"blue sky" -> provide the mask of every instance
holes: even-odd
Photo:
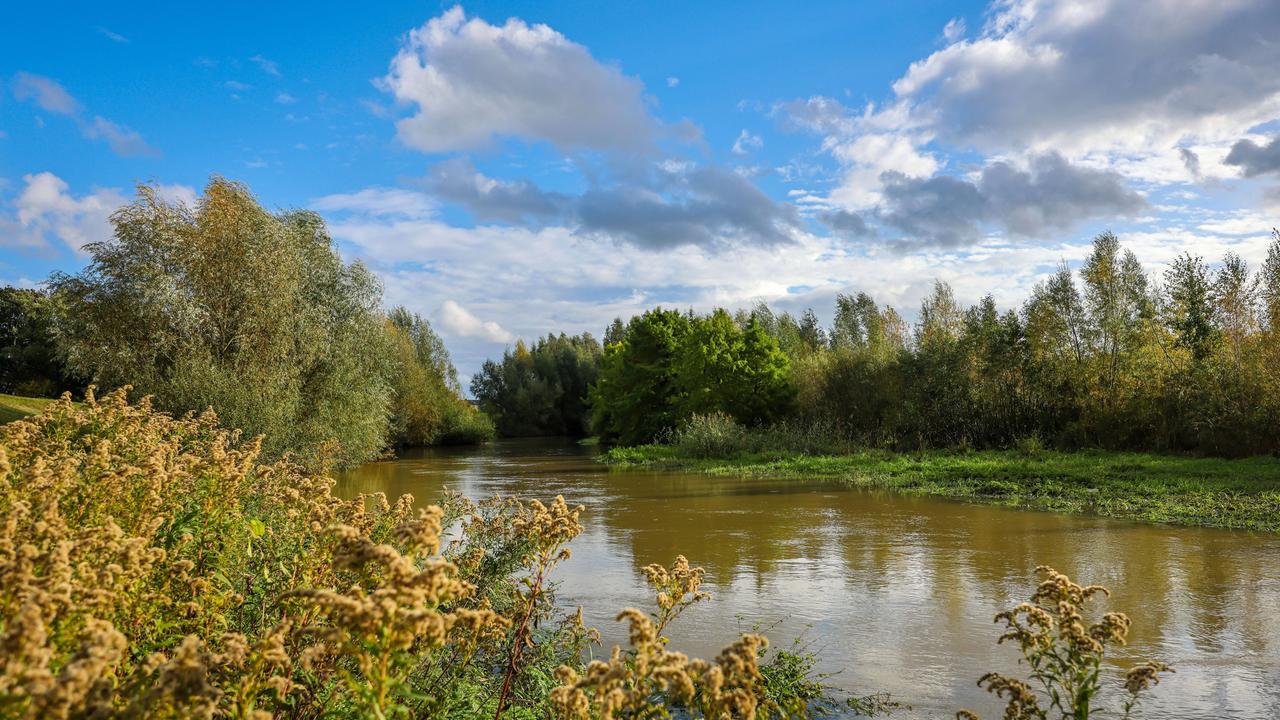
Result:
[[[9,8],[0,41],[0,283],[36,285],[53,270],[74,271],[87,262],[81,244],[110,237],[106,217],[142,183],[157,184],[168,197],[190,203],[213,173],[246,182],[268,207],[310,207],[324,214],[344,256],[366,262],[383,278],[388,299],[432,317],[465,375],[515,340],[557,330],[600,332],[609,319],[657,304],[740,307],[762,299],[793,312],[811,306],[827,319],[836,293],[865,290],[910,316],[935,277],[950,282],[967,302],[989,292],[1005,305],[1016,303],[1060,260],[1078,264],[1096,231],[1114,228],[1155,274],[1182,250],[1216,260],[1229,250],[1259,263],[1279,204],[1280,7],[1269,0],[1004,0],[994,3],[375,3],[222,3],[193,10],[166,3]]]

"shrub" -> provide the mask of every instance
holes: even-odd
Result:
[[[438,505],[416,510],[410,495],[391,503],[381,494],[342,500],[331,494],[332,479],[287,461],[259,464],[260,444],[218,427],[214,413],[175,419],[152,410],[149,399],[130,406],[122,388],[99,400],[90,389],[82,406],[66,396],[41,414],[0,428],[0,716],[18,718],[124,717],[349,718],[441,718],[546,717],[564,704],[549,697],[559,678],[599,678],[581,664],[586,649],[599,635],[556,607],[548,572],[570,556],[565,545],[581,532],[578,507],[497,498],[479,503],[447,494]],[[684,665],[697,685],[696,707],[751,717],[750,709],[785,705],[786,690],[771,696],[756,657],[766,641],[752,634],[735,643],[715,664],[689,661]],[[647,653],[674,661],[660,632],[699,596],[702,573],[681,560],[672,569],[649,568],[650,579],[664,589],[654,621],[628,610]],[[672,694],[651,703],[684,703],[685,696]],[[786,685],[804,687],[792,668]],[[648,688],[662,680],[641,671]]]
[[[1006,630],[998,642],[1013,641],[1018,643],[1024,661],[1031,670],[1031,682],[992,672],[981,677],[977,684],[1008,702],[1004,716],[1008,720],[1045,720],[1051,710],[1065,719],[1085,720],[1093,714],[1102,714],[1097,698],[1104,688],[1100,671],[1107,648],[1125,644],[1131,622],[1123,613],[1109,612],[1088,626],[1083,615],[1085,607],[1096,595],[1109,595],[1109,590],[1099,585],[1080,586],[1051,568],[1042,566],[1036,570],[1045,576],[1030,601],[996,615],[995,622],[1004,622]],[[1127,694],[1120,705],[1126,719],[1138,705],[1142,694],[1159,681],[1159,673],[1173,670],[1160,661],[1148,661],[1129,670],[1125,676],[1123,686]],[[977,720],[977,715],[964,709],[957,714],[958,720]]]

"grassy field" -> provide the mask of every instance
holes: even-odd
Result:
[[[0,394],[0,424],[7,423],[39,412],[48,405],[57,401],[52,399],[28,397]]]
[[[751,454],[728,458],[699,458],[681,454],[677,447],[655,446],[612,449],[601,458],[616,467],[667,467],[718,474],[826,478],[859,488],[880,489],[1037,510],[1086,513],[1160,523],[1280,532],[1280,458],[1260,457],[1234,460],[1095,451],[1064,453],[1046,451],[1028,454],[1011,451],[933,452],[902,454],[872,451],[843,455]]]

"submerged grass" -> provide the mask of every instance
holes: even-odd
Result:
[[[784,478],[828,478],[854,487],[950,498],[1003,506],[1062,512],[1086,513],[1158,523],[1280,532],[1280,459],[1268,456],[1240,459],[1196,458],[1153,454],[1094,451],[933,451],[901,453],[873,450],[831,455],[759,451],[720,457],[701,457],[678,446],[650,445],[610,450],[602,456],[604,462],[617,467],[660,467],[726,475],[763,475]]]

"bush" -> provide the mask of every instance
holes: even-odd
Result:
[[[1109,591],[1100,585],[1080,586],[1048,566],[1037,569],[1045,576],[1030,601],[995,616],[995,622],[1004,622],[1005,632],[998,642],[1013,641],[1019,645],[1023,660],[1031,671],[1030,682],[997,673],[988,673],[978,680],[978,685],[1007,701],[1004,717],[1013,720],[1047,719],[1049,711],[1061,717],[1085,720],[1092,716],[1107,714],[1099,697],[1104,686],[1101,680],[1101,667],[1108,648],[1125,645],[1131,622],[1123,613],[1109,612],[1088,626],[1083,615],[1089,602],[1097,595],[1109,595]],[[1128,718],[1139,703],[1143,694],[1160,681],[1159,673],[1173,671],[1160,661],[1148,661],[1132,668],[1125,674],[1123,686],[1127,694],[1119,704],[1123,717]],[[963,709],[957,715],[958,720],[978,720],[978,715]]]
[[[265,457],[276,459],[290,451],[318,461],[321,447],[327,447],[331,458],[348,465],[371,459],[387,447],[391,359],[380,309],[381,289],[374,275],[358,263],[344,264],[318,214],[301,211],[270,213],[241,184],[214,178],[195,207],[164,201],[152,187],[140,186],[137,199],[113,213],[114,236],[110,240],[85,246],[92,262],[77,276],[53,276],[57,345],[70,370],[108,388],[131,385],[150,395],[159,408],[178,414],[212,407],[229,425],[264,438]]]
[[[409,495],[390,503],[381,494],[342,501],[331,493],[332,479],[287,462],[259,464],[259,441],[241,443],[238,433],[220,429],[213,413],[175,419],[152,410],[149,399],[129,406],[122,389],[99,401],[90,390],[82,407],[65,397],[40,415],[0,427],[0,610],[0,715],[17,718],[125,717],[436,718],[545,717],[600,702],[598,666],[583,668],[582,655],[597,635],[577,615],[558,611],[547,573],[569,555],[565,545],[581,532],[579,512],[558,498],[551,504],[497,498],[477,504],[450,494],[439,505],[416,510]],[[772,696],[754,657],[764,638],[749,636],[734,644],[716,664],[681,659],[690,679],[706,690],[696,702],[708,712],[758,707],[758,717],[782,716],[783,687]],[[661,587],[657,628],[664,628],[698,592],[701,571],[680,563],[649,576]],[[554,678],[579,687],[568,705],[550,699]],[[642,696],[647,707],[686,701],[674,692]],[[673,659],[651,633],[637,651]],[[635,670],[634,655],[614,650],[613,661]],[[641,670],[636,680],[653,689],[661,679]],[[642,612],[627,610],[637,629],[645,627]],[[792,671],[787,684],[802,687]],[[711,684],[718,671],[726,683]]]

